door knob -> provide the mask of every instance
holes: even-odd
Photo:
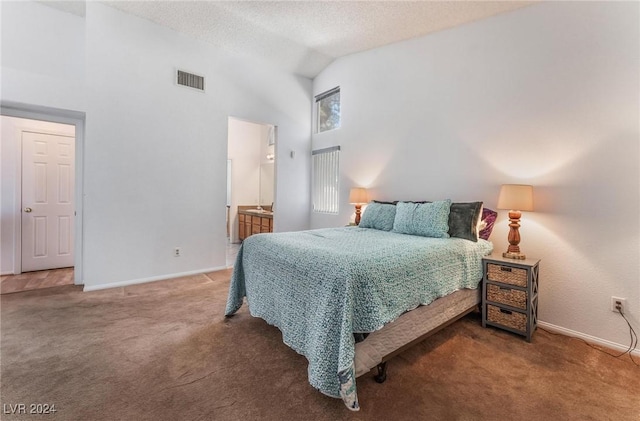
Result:
[[[24,210],[24,212],[29,213],[33,212],[32,211],[32,208],[28,207],[27,206]]]

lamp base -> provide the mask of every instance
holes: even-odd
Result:
[[[359,225],[361,218],[361,206],[363,206],[359,204],[355,204],[355,225]]]
[[[522,253],[518,252],[505,252],[501,255],[505,258],[515,259],[520,260],[524,260],[526,259],[526,255]]]
[[[520,238],[519,229],[520,225],[519,223],[521,215],[520,211],[512,210],[509,212],[510,228],[508,239],[509,245],[506,252],[503,253],[503,257],[512,259],[521,260],[526,259],[526,256],[520,252],[520,246],[519,248]]]

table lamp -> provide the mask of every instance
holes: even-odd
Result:
[[[361,217],[361,205],[368,203],[367,192],[365,188],[353,188],[350,190],[349,201],[350,203],[355,205],[356,216],[355,217],[355,224],[358,225],[360,221]]]
[[[515,259],[526,259],[526,256],[521,252],[519,247],[520,239],[519,229],[520,225],[521,211],[533,211],[533,187],[528,185],[504,184],[501,187],[497,208],[502,209],[509,210],[510,230],[508,236],[508,240],[509,244],[507,252],[503,253],[503,257]]]

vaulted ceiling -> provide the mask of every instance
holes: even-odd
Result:
[[[464,24],[530,5],[535,1],[104,1],[109,6],[154,22],[231,52],[262,58],[296,74],[312,78],[336,58]],[[78,14],[84,13],[84,1],[46,1],[48,5]]]

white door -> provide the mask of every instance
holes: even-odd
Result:
[[[74,183],[75,141],[74,137],[22,131],[22,272],[69,267],[74,265],[73,247],[74,231]]]

